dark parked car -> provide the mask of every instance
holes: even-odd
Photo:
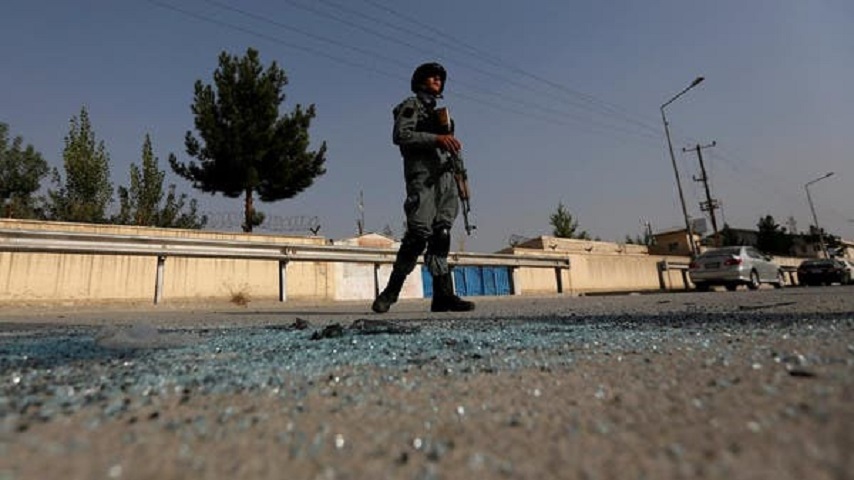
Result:
[[[705,291],[714,285],[724,285],[727,290],[734,291],[740,285],[745,285],[752,290],[758,289],[761,283],[768,283],[779,289],[783,284],[783,274],[779,266],[772,261],[771,257],[763,254],[754,247],[746,246],[736,246],[719,248],[707,251],[695,258],[689,265],[689,275],[697,290]]]
[[[851,262],[843,259],[810,259],[802,262],[797,269],[799,283],[803,285],[830,285],[831,283],[850,284],[854,282],[853,268]]]

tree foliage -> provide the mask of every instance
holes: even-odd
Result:
[[[109,179],[110,175],[109,165],[110,159],[103,142],[96,141],[86,108],[82,107],[79,117],[72,117],[69,132],[65,139],[63,154],[64,180],[57,169],[53,170],[53,183],[57,189],[49,190],[47,208],[49,218],[53,220],[98,223],[106,222],[106,209],[112,201],[113,189]]]
[[[817,244],[823,241],[828,249],[836,249],[842,246],[842,240],[840,236],[834,235],[826,232],[824,228],[818,228],[814,225],[810,225],[808,233],[804,235],[804,239],[809,243]]]
[[[741,245],[739,236],[737,234],[731,227],[728,223],[725,223],[723,227],[719,233],[720,239],[720,247],[733,246],[737,246]]]
[[[325,173],[326,142],[316,151],[309,150],[310,143],[308,131],[316,110],[313,104],[305,108],[298,104],[291,113],[280,116],[279,107],[285,100],[283,89],[288,82],[285,72],[274,61],[265,71],[256,50],[250,48],[242,58],[222,52],[219,57],[219,67],[213,74],[214,85],[207,85],[198,80],[195,84],[194,102],[192,106],[198,138],[188,131],[185,138],[186,153],[198,161],[180,163],[173,154],[168,161],[177,174],[191,181],[194,187],[209,193],[219,192],[228,197],[235,198],[243,195],[245,200],[243,230],[249,232],[263,221],[263,214],[255,210],[253,198],[256,193],[263,202],[292,198],[313,184],[315,178]]]
[[[167,189],[165,202],[159,212],[157,226],[167,228],[200,229],[204,227],[207,223],[207,216],[198,214],[198,204],[196,199],[190,199],[187,205],[187,194],[176,195],[176,186],[171,183]]]
[[[38,217],[37,199],[34,195],[40,187],[42,181],[49,171],[47,163],[39,152],[31,145],[23,146],[23,138],[19,136],[15,137],[10,144],[8,124],[0,123],[0,214],[5,217],[30,218]]]
[[[785,229],[779,225],[770,214],[760,218],[757,224],[758,231],[756,247],[760,250],[767,253],[775,255],[791,255],[790,251],[793,243],[792,237],[787,233]]]
[[[146,135],[142,150],[141,167],[132,163],[130,167],[130,187],[117,187],[120,206],[119,214],[113,219],[116,223],[129,225],[152,226],[167,228],[180,228],[201,229],[207,222],[207,218],[198,214],[196,200],[191,200],[187,211],[183,211],[187,200],[186,194],[177,195],[175,184],[169,184],[165,202],[163,184],[166,173],[158,168],[159,159],[154,156],[150,136]]]
[[[647,232],[642,233],[644,234],[639,234],[634,237],[630,235],[626,234],[624,241],[625,244],[636,245],[640,245],[651,246],[654,242],[654,238],[651,233]]]
[[[560,201],[555,212],[550,215],[550,224],[553,228],[553,236],[561,238],[582,239],[589,240],[591,236],[585,231],[578,231],[578,222],[574,219],[572,215]]]

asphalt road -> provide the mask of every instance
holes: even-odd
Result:
[[[5,328],[17,329],[51,325],[84,326],[130,325],[142,322],[164,327],[193,328],[206,324],[225,326],[277,324],[300,317],[321,324],[332,322],[349,322],[361,318],[430,322],[460,319],[487,319],[497,317],[517,317],[521,319],[549,315],[608,315],[612,316],[641,315],[654,316],[698,311],[704,309],[711,313],[747,311],[754,307],[762,308],[772,304],[777,312],[796,311],[807,314],[846,311],[851,311],[853,286],[833,286],[827,287],[789,287],[778,290],[763,286],[759,291],[715,292],[680,291],[638,294],[611,294],[580,296],[565,295],[506,297],[473,297],[477,304],[475,312],[429,314],[429,300],[404,300],[394,305],[388,314],[378,315],[371,312],[369,301],[322,303],[298,302],[251,301],[246,305],[235,305],[225,302],[169,302],[156,306],[148,303],[50,306],[46,305],[10,306],[0,309],[0,324]]]
[[[854,286],[754,291],[479,299],[475,312],[430,314],[427,301],[403,301],[387,315],[370,314],[368,302],[325,304],[274,303],[116,306],[10,309],[0,312],[0,479],[46,478],[278,478],[354,478],[852,478],[854,436]]]

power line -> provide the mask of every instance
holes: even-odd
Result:
[[[653,140],[658,139],[648,134],[635,131],[619,126],[588,119],[580,118],[568,112],[507,96],[494,91],[486,90],[465,82],[459,82],[464,91],[454,95],[498,110],[525,116],[549,123],[569,126],[565,119],[574,121],[575,125],[596,133],[603,132],[590,127],[592,126]],[[314,54],[325,58],[396,79],[404,79],[405,77],[367,66],[363,64],[307,46],[292,42],[202,14],[156,0],[146,0],[154,5],[174,11],[193,18],[260,38],[294,49]],[[375,59],[379,59],[400,66],[408,64],[374,51],[344,44],[336,40],[309,32],[236,7],[230,6],[216,0],[201,0],[207,3],[257,21],[261,21],[331,45],[344,48]],[[495,97],[506,103],[514,103],[527,109],[521,110],[485,100],[474,95],[464,93],[467,88],[478,94],[483,94]],[[308,11],[325,16],[329,16],[325,12],[291,1],[285,1]],[[354,23],[333,16],[332,18],[350,25]],[[379,34],[387,40],[397,40],[392,38]],[[534,113],[529,110],[538,110],[541,114]],[[418,47],[404,42],[405,46]]]
[[[509,71],[561,92],[566,96],[556,97],[553,92],[529,88],[525,83],[464,64],[465,67],[501,79],[506,79],[506,83],[523,87],[532,92],[563,100],[573,107],[589,109],[593,113],[625,124],[617,125],[590,118],[582,118],[576,113],[503,94],[463,81],[459,81],[460,88],[450,95],[494,109],[556,125],[580,127],[592,133],[608,135],[615,132],[633,137],[649,147],[660,148],[661,132],[618,106],[544,78],[508,63],[495,56],[442,31],[395,10],[376,0],[361,0],[366,3],[413,24],[423,31],[434,32],[436,36],[429,36],[394,26],[394,29],[436,42],[463,48],[456,50],[478,60]],[[221,20],[158,0],[146,0],[152,4],[204,22],[252,36],[296,50],[393,79],[406,81],[409,77],[374,67],[369,64],[299,43],[290,41],[243,26]],[[264,22],[334,47],[343,49],[371,59],[401,67],[410,67],[409,63],[377,51],[349,44],[327,37],[215,0],[201,0],[211,5],[246,17],[257,22]],[[284,2],[311,13],[358,29],[378,38],[427,54],[432,54],[431,50],[420,47],[397,36],[385,34],[332,13],[289,0]],[[765,188],[769,174],[746,162],[737,162],[723,152],[713,152],[710,156],[724,162],[737,174],[746,166],[756,177],[765,181],[750,183],[750,188]],[[352,17],[361,18],[392,28],[391,24],[365,14],[353,15],[353,10],[327,0],[319,0],[323,4],[350,13]],[[773,193],[794,200],[796,196],[783,189],[773,189]],[[829,206],[822,206],[841,218],[850,218]],[[482,98],[484,96],[500,99],[500,103]],[[739,181],[744,181],[743,175],[735,175]]]
[[[754,191],[758,188],[766,193],[771,197],[788,201],[789,203],[801,205],[805,202],[800,188],[793,190],[786,188],[774,188],[775,185],[779,186],[788,183],[780,180],[774,173],[756,166],[747,161],[734,159],[732,154],[720,145],[716,145],[718,148],[710,153],[710,157],[721,161],[732,169],[736,181],[743,186]],[[838,219],[849,218],[837,210],[831,205],[822,205],[822,209],[838,217]],[[749,175],[753,180],[748,182],[745,175]]]
[[[470,58],[489,63],[497,67],[508,69],[522,76],[536,81],[572,97],[580,99],[587,104],[589,108],[594,109],[598,108],[620,117],[624,120],[635,125],[660,135],[658,127],[639,119],[635,116],[616,105],[556,82],[550,80],[517,66],[508,63],[491,53],[478,48],[446,32],[412,17],[399,12],[377,0],[362,0],[363,2],[413,24],[423,30],[432,32],[436,35],[430,36],[420,34],[417,30],[413,33],[422,38],[447,45],[456,49],[460,47],[467,51]],[[327,4],[334,3],[329,0],[319,0]]]
[[[303,52],[307,52],[341,63],[406,82],[406,77],[374,68],[369,67],[364,64],[330,54],[314,48],[303,45],[285,41],[277,37],[258,32],[254,30],[217,19],[155,0],[145,0],[161,8],[168,9],[189,17],[269,41]],[[525,116],[549,123],[562,123],[553,118],[537,115],[488,102],[469,95],[458,94],[456,95],[498,110]]]
[[[356,47],[306,31],[302,29],[235,7],[223,3],[217,0],[201,0],[218,7],[245,16],[254,20],[265,22],[278,27],[283,28],[326,43],[337,46],[371,57],[379,58],[399,66],[412,67],[406,63],[371,50]],[[590,119],[582,119],[560,110],[507,96],[491,90],[485,90],[467,82],[459,81],[459,85],[465,88],[510,102],[529,109],[535,109],[579,122],[583,126],[589,124],[621,131],[627,134],[651,137],[619,126],[607,124]],[[314,8],[303,5],[293,1],[285,0],[285,2],[314,13],[326,15]],[[349,9],[344,9],[345,11],[361,17],[371,19],[371,17]],[[332,17],[348,25],[354,25],[352,22],[336,17]],[[466,98],[477,102],[481,100],[462,94],[460,98]],[[537,118],[554,123],[554,119],[541,116]],[[522,113],[523,111],[514,110],[515,113]],[[378,34],[378,32],[368,31],[373,34]],[[322,0],[326,3],[333,3],[326,0]],[[382,25],[390,25],[383,21]],[[384,34],[381,38],[388,39]],[[403,44],[417,48],[407,43]]]
[[[351,18],[362,18],[381,26],[403,33],[409,36],[415,36],[430,42],[456,46],[456,43],[450,43],[443,38],[454,38],[453,36],[403,15],[397,14],[402,18],[412,22],[418,27],[436,32],[437,36],[428,36],[417,30],[413,31],[368,15],[358,10],[346,7],[338,3],[327,0],[320,0],[320,2],[345,13],[348,17],[342,17],[293,0],[282,0],[286,3],[300,9],[357,29],[383,40],[395,42],[420,52],[432,55],[433,51],[413,44],[396,36],[385,34],[352,21]],[[518,74],[538,80],[560,90],[580,96],[590,103],[595,97],[573,91],[561,85],[536,76],[518,67],[503,64],[507,68]],[[494,72],[481,69],[473,66],[466,61],[460,64],[465,68],[495,78],[504,82],[530,91],[530,85]],[[493,57],[488,53],[480,51],[474,47],[467,47],[474,52],[473,58],[480,60]],[[589,106],[581,104],[576,101],[570,101],[572,105],[606,116],[610,115],[597,112]],[[656,128],[636,121],[632,123],[660,135],[660,131]],[[541,90],[537,92],[564,101],[569,101],[564,97],[557,97],[550,93]],[[469,84],[459,83],[469,88],[478,89]],[[503,65],[501,61],[492,61],[499,66]],[[613,126],[597,122],[601,126]],[[616,127],[624,131],[628,131],[624,128]],[[595,99],[600,103],[605,103]],[[542,109],[547,107],[538,107]]]
[[[254,20],[266,22],[278,27],[293,31],[310,38],[368,56],[376,57],[388,62],[396,64],[400,66],[409,67],[407,63],[401,61],[384,55],[381,53],[361,48],[307,31],[295,26],[286,24],[261,15],[255,14],[246,10],[226,4],[216,0],[201,0],[219,8],[245,16]]]
[[[198,20],[217,25],[221,27],[237,31],[269,41],[297,50],[314,54],[324,58],[349,65],[357,68],[366,69],[370,71],[394,78],[401,79],[399,75],[372,68],[366,66],[342,57],[336,56],[314,48],[285,41],[279,38],[264,34],[248,28],[226,22],[162,2],[158,0],[146,0],[146,1],[159,7],[167,9]]]

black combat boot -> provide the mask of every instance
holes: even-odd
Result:
[[[433,299],[431,305],[431,312],[445,312],[450,311],[455,312],[470,311],[475,309],[475,303],[464,300],[454,294],[452,279],[451,274],[449,273],[443,275],[433,276]]]
[[[393,270],[385,289],[377,296],[372,305],[372,310],[377,313],[386,313],[390,308],[398,299],[399,294],[401,290],[406,277],[406,275],[394,270]]]

